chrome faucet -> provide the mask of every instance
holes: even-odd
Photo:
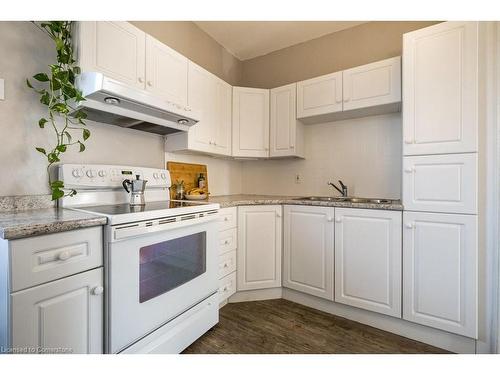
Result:
[[[348,189],[346,185],[340,180],[338,180],[339,184],[340,184],[341,188],[337,187],[334,183],[330,182],[328,182],[328,186],[329,185],[336,189],[343,197],[347,197],[348,195]]]

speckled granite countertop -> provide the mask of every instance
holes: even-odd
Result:
[[[314,206],[335,207],[356,208],[371,209],[392,210],[403,211],[403,206],[400,200],[393,200],[389,203],[357,203],[337,201],[321,201],[299,200],[295,199],[298,197],[285,196],[259,195],[231,195],[210,197],[208,202],[219,203],[221,208],[231,207],[245,205],[270,205],[274,204],[305,205]]]
[[[65,209],[49,208],[44,209],[27,210],[4,212],[0,212],[0,238],[9,240],[60,232],[107,224],[107,218],[103,216],[99,216]]]

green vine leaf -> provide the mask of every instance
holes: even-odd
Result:
[[[62,145],[59,145],[56,147],[58,151],[62,152],[60,153],[66,152],[67,148],[68,147],[64,144],[60,144]]]
[[[52,188],[52,200],[56,200],[61,198],[64,197],[65,193],[64,191],[58,188]]]
[[[43,118],[41,118],[38,123],[40,128],[44,128],[45,124],[49,121],[47,119]]]
[[[45,155],[46,155],[46,151],[45,149],[40,147],[36,147],[36,150],[41,153]]]
[[[79,152],[81,152],[85,151],[85,145],[79,141],[79,143],[78,141],[80,147],[79,148]]]
[[[49,78],[47,74],[45,73],[37,73],[32,77],[38,81],[42,82],[46,82],[49,81]]]
[[[83,129],[83,139],[84,141],[88,139],[90,136],[90,131],[87,129]]]

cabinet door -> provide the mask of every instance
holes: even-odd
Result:
[[[276,88],[270,90],[270,157],[298,156],[303,156],[302,143],[302,139],[296,139],[302,137],[301,124],[297,122],[296,115],[296,93],[297,83],[292,84]]]
[[[102,289],[95,289],[103,286],[102,268],[99,268],[12,294],[12,346],[17,347],[39,348],[50,352],[55,349],[60,349],[74,354],[103,353],[103,298]]]
[[[396,317],[401,317],[401,287],[402,277],[401,262],[402,252],[401,243],[402,239],[401,228],[402,213],[398,211],[335,208],[335,301],[357,307]]]
[[[198,151],[213,152],[214,148],[215,128],[216,124],[217,90],[216,78],[210,73],[196,64],[189,62],[188,75],[188,105],[200,113],[200,120],[197,124],[192,126],[189,131],[189,136],[190,148]]]
[[[146,34],[146,89],[151,92],[164,99],[184,107],[187,105],[188,77],[188,59],[154,38]]]
[[[343,71],[343,111],[382,105],[401,102],[401,57],[396,57],[357,67]]]
[[[404,212],[403,254],[403,319],[473,338],[477,336],[477,217],[473,215],[460,215]]]
[[[281,287],[281,260],[282,232],[281,206],[242,206],[238,208],[238,238],[237,261],[237,290],[247,290],[277,287]]]
[[[297,83],[297,118],[305,118],[342,111],[343,107],[342,102],[342,71],[330,74],[303,81]]]
[[[82,71],[93,71],[100,72],[109,77],[138,88],[145,89],[145,47],[146,34],[142,31],[127,22],[111,21],[86,21],[79,23],[79,41],[77,49],[78,50],[79,62]]]
[[[446,22],[405,34],[403,39],[403,113],[404,155],[437,154],[457,153],[477,151],[478,108],[478,22]]]
[[[233,156],[242,157],[269,157],[269,90],[265,89],[260,89],[240,87],[233,87]]]
[[[413,211],[420,211],[454,213],[477,213],[477,154],[451,154],[447,155],[403,157],[403,202],[405,209]]]
[[[293,206],[284,206],[284,235],[283,286],[333,301],[334,295],[334,217],[334,208],[330,207]]]
[[[223,155],[231,156],[231,145],[232,123],[232,86],[221,80],[219,78],[216,85],[217,89],[217,105],[215,138],[214,142],[215,148],[215,153]]]

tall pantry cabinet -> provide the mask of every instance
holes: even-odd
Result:
[[[478,242],[477,238],[478,190],[479,62],[478,46],[479,22],[446,22],[405,34],[403,38],[403,202],[405,210],[403,217],[403,319],[477,339],[477,282]]]

